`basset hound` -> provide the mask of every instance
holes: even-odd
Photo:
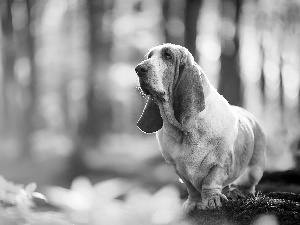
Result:
[[[140,87],[143,93],[149,96],[147,103],[137,125],[145,133],[156,133],[161,152],[166,161],[170,163],[187,188],[189,195],[183,206],[187,212],[197,209],[216,208],[221,207],[223,201],[227,201],[227,197],[235,198],[249,194],[254,194],[255,188],[262,176],[265,165],[266,138],[264,132],[255,119],[249,112],[242,108],[230,105],[227,101],[210,83],[207,77],[188,50],[182,46],[171,44],[164,44],[152,48],[147,54],[147,59],[138,64],[135,70],[139,78]]]

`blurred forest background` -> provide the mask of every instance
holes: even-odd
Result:
[[[1,27],[0,32],[0,174],[9,180],[20,183],[36,182],[41,191],[51,199],[51,193],[55,195],[53,202],[62,207],[83,212],[78,220],[89,221],[91,217],[95,221],[106,219],[121,219],[121,210],[125,203],[130,207],[134,205],[156,224],[167,224],[172,217],[165,212],[170,205],[180,207],[179,196],[185,196],[184,187],[180,184],[171,167],[165,163],[160,154],[154,135],[145,135],[137,129],[136,124],[144,105],[145,101],[136,88],[138,84],[134,68],[143,59],[148,49],[156,45],[169,42],[187,47],[204,70],[212,83],[231,104],[242,106],[252,112],[261,123],[268,137],[268,174],[278,171],[290,171],[297,175],[300,167],[300,0],[119,0],[0,0]],[[165,207],[164,218],[154,213],[156,207],[153,199],[159,202],[160,207]],[[291,191],[300,192],[300,185],[292,184]],[[159,201],[168,195],[170,201]],[[141,204],[146,198],[148,206]],[[91,211],[96,203],[98,210]],[[98,215],[100,206],[102,214]]]

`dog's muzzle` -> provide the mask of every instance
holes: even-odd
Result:
[[[135,70],[137,74],[140,78],[145,76],[147,74],[148,70],[148,66],[144,64],[140,64],[136,66]]]
[[[138,75],[139,79],[140,86],[144,94],[149,95],[150,95],[150,90],[149,92],[150,86],[148,84],[146,74],[147,76],[148,70],[149,70],[147,65],[143,64],[140,64],[136,66],[135,70],[137,75]]]
[[[150,68],[147,64],[143,63],[140,63],[140,64],[136,66],[135,70],[139,78],[140,87],[143,92],[145,95],[149,95],[154,98],[158,100],[163,101],[165,100],[165,95],[166,93],[161,91],[157,91],[151,84],[150,80],[149,79],[149,73],[151,73]]]

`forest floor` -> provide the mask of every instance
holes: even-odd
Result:
[[[235,201],[229,201],[223,205],[223,207],[217,210],[203,210],[197,211],[190,215],[180,216],[180,220],[175,220],[171,223],[166,223],[169,225],[220,225],[298,225],[300,224],[300,171],[290,170],[283,172],[265,172],[263,177],[257,188],[258,190],[256,196],[247,196],[246,198]],[[127,171],[126,176],[119,171],[105,171],[105,177],[109,179],[109,177],[123,177],[130,182],[137,179],[135,173],[131,174],[132,171],[138,171],[143,174],[147,171],[146,175],[140,175],[138,184],[146,188],[147,186],[152,194],[164,186],[168,183],[179,190],[181,202],[185,201],[187,194],[184,185],[180,184],[175,176],[166,180],[166,174],[172,174],[172,170],[162,161],[160,157],[154,157],[149,164],[149,167],[154,169],[137,170]],[[52,224],[70,224],[70,222],[59,214],[54,213],[53,208],[47,207],[41,210],[37,207],[35,212],[28,211],[24,214],[23,210],[11,208],[10,209],[0,210],[0,221],[6,221],[6,224],[17,224],[13,222],[18,216],[18,220],[23,220],[28,222],[28,224],[47,224],[47,218],[56,216]],[[86,177],[90,177],[96,176],[98,180],[102,173],[89,171],[91,173]],[[145,224],[153,224],[150,222]],[[121,197],[119,200],[123,201]],[[64,212],[59,209],[58,211]]]
[[[200,210],[191,215],[186,216],[184,219],[194,225],[198,224],[205,225],[231,224],[238,225],[245,225],[249,224],[262,225],[295,225],[300,224],[300,194],[287,193],[273,192],[265,195],[259,192],[254,196],[247,196],[246,198],[235,201],[229,201],[223,205],[221,209],[217,210]]]
[[[156,140],[149,140],[147,145],[142,141],[138,142],[134,148],[130,144],[133,140],[124,137],[125,143],[120,139],[113,141],[115,148],[108,148],[100,154],[91,154],[86,157],[85,167],[85,173],[80,175],[91,181],[91,187],[92,193],[97,193],[97,186],[106,180],[122,178],[134,188],[129,191],[122,191],[122,195],[110,201],[115,208],[116,201],[119,206],[121,219],[126,207],[134,207],[134,219],[139,218],[146,223],[129,223],[124,224],[124,220],[120,219],[121,223],[110,223],[119,225],[153,224],[149,218],[160,210],[159,207],[166,194],[155,197],[157,192],[167,186],[173,187],[179,195],[170,195],[169,202],[176,201],[173,205],[180,209],[183,201],[188,197],[185,186],[180,183],[172,168],[163,159],[158,151],[151,151],[156,150],[157,146]],[[179,225],[195,224],[204,225],[216,224],[237,225],[265,225],[269,224],[276,225],[300,225],[300,171],[290,170],[282,172],[265,172],[257,188],[258,192],[255,197],[249,197],[235,201],[228,201],[220,210],[204,210],[198,211],[191,215],[181,217],[173,223],[164,223],[168,225],[174,224]],[[70,159],[57,156],[52,158],[48,156],[37,160],[1,160],[0,169],[4,177],[18,183],[28,184],[33,181],[37,183],[38,191],[45,195],[43,187],[50,185],[57,185],[65,187],[66,196],[74,191],[69,185],[70,175],[66,172],[69,167]],[[14,220],[17,215],[21,221],[25,218],[28,224],[44,224],[36,222],[36,218],[46,220],[47,215],[51,217],[56,214],[46,214],[55,209],[48,206],[38,206],[35,211],[26,213],[18,211],[11,208],[0,211],[0,221],[10,221],[15,224]],[[112,220],[117,216],[109,217],[112,210],[105,204],[105,208],[94,208],[94,212],[101,212]],[[138,195],[137,190],[150,196],[144,205],[144,200]],[[104,194],[99,193],[92,196],[97,200]],[[71,223],[58,215],[57,220],[62,220],[67,224]],[[58,207],[57,212],[61,212],[69,216],[63,209]],[[126,149],[119,149],[119,146],[127,146]],[[137,201],[135,206],[129,199]],[[173,208],[168,206],[163,210],[170,210]],[[95,224],[103,224],[102,219],[100,222]],[[73,165],[78,168],[78,163]],[[62,221],[56,224],[64,224]],[[140,211],[141,206],[145,207]],[[71,167],[72,172],[75,167]],[[108,209],[104,212],[100,210]],[[91,223],[81,223],[86,225]],[[149,146],[145,149],[144,145]]]
[[[187,220],[189,223],[194,225],[198,224],[205,225],[248,225],[300,225],[300,172],[295,170],[287,170],[289,171],[275,172],[265,172],[263,177],[257,187],[258,190],[255,196],[247,196],[246,198],[235,201],[230,200],[226,203],[218,210],[201,210],[185,217],[184,220]]]

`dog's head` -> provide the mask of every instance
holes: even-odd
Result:
[[[183,129],[185,120],[191,116],[202,111],[205,107],[202,79],[201,77],[202,73],[200,68],[194,61],[194,59],[187,49],[178,45],[168,44],[164,44],[153,48],[147,53],[147,59],[138,64],[135,70],[139,78],[140,86],[142,90],[146,95],[150,95],[141,117],[138,122],[138,126],[143,132],[150,133],[158,131],[163,126],[163,121],[160,114],[159,105],[160,105],[166,117],[171,124],[179,129]]]

